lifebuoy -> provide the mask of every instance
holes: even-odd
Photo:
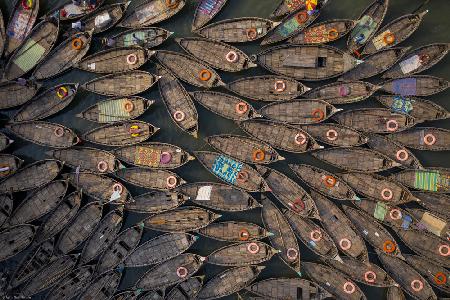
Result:
[[[129,133],[130,133],[132,137],[136,137],[140,136],[140,127],[137,125],[131,125],[129,129]]]
[[[301,24],[305,23],[308,19],[308,15],[306,11],[303,11],[299,12],[296,16],[296,20]]]
[[[386,33],[383,37],[383,39],[386,44],[386,45],[390,45],[394,43],[395,41],[395,35],[393,33],[390,32]]]
[[[62,127],[59,127],[55,128],[54,132],[55,136],[60,137],[64,136],[64,129]]]
[[[175,111],[173,115],[174,120],[178,122],[180,122],[184,120],[185,118],[185,113],[182,111]]]
[[[386,127],[387,131],[393,132],[397,130],[399,127],[399,125],[397,121],[395,120],[388,120],[390,121],[386,122]]]
[[[274,85],[274,90],[277,92],[283,92],[286,88],[286,84],[285,82],[281,80],[277,80]]]
[[[286,254],[288,259],[292,261],[297,259],[298,255],[298,251],[296,249],[292,248],[288,248]]]
[[[317,122],[318,122],[322,121],[325,117],[325,114],[323,110],[321,109],[317,109],[312,112],[312,119]]]
[[[239,54],[238,56],[237,52],[233,51],[229,51],[226,55],[226,60],[231,63],[234,63],[238,61],[239,59]]]
[[[103,173],[107,171],[108,169],[108,163],[105,161],[99,161],[97,165],[97,168],[99,172]]]
[[[260,161],[264,161],[265,157],[265,152],[261,149],[257,149],[253,151],[252,156],[253,161],[260,162]]]
[[[314,230],[310,232],[310,239],[315,242],[317,242],[321,240],[322,238],[322,234],[320,230]]]
[[[245,241],[249,240],[250,236],[249,231],[246,229],[241,229],[239,232],[239,240],[244,241]]]
[[[258,35],[256,30],[255,28],[251,28],[247,30],[247,38],[250,40],[252,40],[256,39],[257,35]]]
[[[250,243],[247,247],[248,252],[252,254],[257,254],[259,252],[260,248],[258,244],[256,243]]]
[[[345,251],[350,249],[352,245],[351,241],[350,240],[346,238],[342,238],[339,242],[339,245],[341,249]]]
[[[339,94],[341,97],[345,97],[349,95],[351,90],[352,89],[348,86],[343,85],[339,87]]]
[[[178,277],[183,278],[184,278],[188,275],[188,271],[187,268],[183,267],[178,267],[176,271]]]
[[[448,245],[440,245],[438,249],[440,255],[445,257],[450,255],[450,246]]]
[[[364,273],[364,280],[369,283],[373,283],[375,282],[377,277],[375,272],[371,271],[368,271]]]
[[[242,183],[244,183],[248,181],[249,175],[246,171],[241,171],[239,172],[238,172],[237,176],[237,180]]]
[[[162,152],[160,156],[160,163],[165,164],[167,164],[171,162],[172,156],[170,152]]]
[[[432,134],[428,134],[424,136],[423,141],[425,144],[430,146],[435,144],[436,142],[436,137]]]
[[[208,70],[204,69],[202,69],[199,74],[199,76],[200,80],[204,81],[208,81],[212,77],[212,73]]]
[[[73,49],[76,50],[81,50],[83,45],[83,41],[79,38],[74,38],[76,39],[73,39],[71,44]]]
[[[388,201],[392,199],[393,197],[393,193],[391,189],[385,188],[381,191],[381,195],[384,200]]]
[[[356,288],[354,284],[352,282],[348,281],[344,283],[343,288],[345,293],[349,294],[353,294],[355,292]]]
[[[441,285],[446,284],[447,280],[447,276],[443,273],[441,272],[437,272],[434,277],[434,280],[436,284]]]
[[[334,40],[338,38],[339,37],[339,33],[337,29],[333,28],[329,30],[328,35],[328,39],[330,40]]]
[[[422,290],[424,286],[423,282],[420,280],[416,279],[410,282],[412,283],[410,285],[412,289],[416,292],[418,292]]]
[[[166,0],[166,6],[171,9],[174,9],[178,7],[180,0]]]
[[[241,115],[246,113],[247,112],[249,108],[248,109],[248,104],[244,102],[240,102],[236,104],[235,109],[237,113]]]
[[[396,220],[400,220],[402,218],[402,214],[400,210],[398,209],[392,209],[389,214],[391,219]]]
[[[138,62],[138,58],[136,54],[132,53],[132,54],[127,55],[126,60],[129,65],[133,65],[137,63]]]
[[[331,129],[326,132],[326,136],[328,140],[333,141],[337,139],[338,138],[338,134],[336,130],[332,129]]]
[[[305,205],[303,201],[301,199],[297,199],[293,202],[288,204],[294,211],[299,212],[304,210],[305,209]]]
[[[383,243],[383,248],[384,252],[388,253],[392,253],[396,250],[396,246],[393,241],[389,240],[388,240]]]
[[[56,94],[58,98],[63,99],[68,96],[68,89],[66,87],[62,86],[57,89]]]
[[[112,188],[114,192],[119,192],[117,193],[122,194],[123,190],[123,186],[119,183],[115,183]]]
[[[302,133],[297,133],[294,139],[294,140],[297,145],[304,145],[306,143],[307,139],[306,135]]]
[[[409,155],[407,151],[403,149],[397,151],[396,156],[397,160],[402,161],[406,161],[409,157]]]
[[[125,111],[129,113],[133,111],[134,109],[134,105],[132,101],[128,100],[127,100],[123,103],[123,107]]]
[[[329,175],[325,175],[327,176],[324,176],[324,182],[327,187],[331,188],[335,186],[337,181],[336,178],[333,177]]]
[[[22,0],[21,3],[22,7],[26,10],[28,10],[32,9],[33,5],[33,1],[31,0]]]
[[[172,188],[176,187],[178,179],[177,181],[177,178],[175,176],[171,175],[166,178],[166,184],[168,188]]]

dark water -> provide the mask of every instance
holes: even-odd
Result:
[[[182,132],[172,122],[160,98],[157,88],[153,88],[141,96],[158,101],[140,118],[162,129],[150,140],[176,144],[191,152],[197,150],[206,150],[210,148],[202,140],[207,136],[223,133],[238,134],[242,133],[232,121],[220,117],[197,105],[199,116],[199,138],[195,139],[191,136]],[[448,0],[432,0],[423,8],[430,10],[419,29],[402,45],[418,46],[435,42],[447,42],[450,20],[448,13],[450,6]],[[63,124],[74,129],[79,135],[99,125],[74,117],[75,115],[104,98],[84,91],[79,91],[71,105],[55,116],[51,117],[49,121]],[[216,17],[214,21],[230,18],[249,16],[268,17],[278,3],[278,0],[229,0],[223,11]],[[357,18],[362,11],[372,0],[330,0],[330,4],[324,10],[318,21],[334,18]],[[156,25],[176,33],[172,37],[193,36],[190,30],[194,11],[197,1],[188,0],[187,4],[180,13],[169,20]],[[22,157],[27,163],[45,158],[46,148],[16,139],[16,142],[6,151]],[[287,167],[287,163],[308,163],[334,171],[335,169],[318,161],[308,154],[296,154],[280,153],[288,160],[270,165],[295,179],[292,173]],[[203,181],[218,181],[197,162],[193,161],[175,171],[188,182]],[[423,3],[423,0],[391,0],[384,24],[404,14],[410,13]],[[413,151],[425,167],[450,167],[449,152],[425,152]],[[266,267],[258,279],[274,277],[295,277],[295,273],[281,262],[278,257],[273,257],[271,261],[265,263]],[[96,75],[77,70],[72,70],[53,80],[45,82],[45,87],[50,87],[58,83],[71,82],[85,82],[95,77]],[[226,243],[216,241],[202,237],[189,251],[205,256]],[[262,225],[259,209],[245,212],[224,214],[220,221],[233,220],[253,222]],[[135,269],[126,269],[119,290],[129,289],[148,268],[137,268]],[[448,57],[425,73],[450,79],[449,59]],[[229,82],[238,78],[266,73],[260,67],[235,74],[219,72],[225,82]],[[358,284],[370,300],[385,299],[385,289],[373,288]],[[428,98],[450,110],[449,98],[450,90]],[[66,0],[41,0],[40,16]],[[144,214],[127,213],[123,228],[127,228],[145,218]],[[207,279],[226,268],[206,264],[197,274],[207,274]],[[369,99],[360,103],[343,106],[344,109],[379,106],[375,100]],[[317,257],[300,242],[302,260],[307,261],[317,261]],[[0,0],[0,7],[5,15],[9,16],[14,0]],[[255,43],[237,46],[249,54],[257,53],[261,47]],[[423,123],[420,125],[450,128],[450,120]],[[90,52],[91,53],[98,49],[100,38],[118,32],[117,28],[99,35]],[[160,49],[182,51],[171,38]],[[10,268],[19,262],[20,257],[15,257],[1,265]],[[142,242],[156,236],[157,232],[146,230]],[[133,195],[139,195],[146,190],[128,186]],[[149,62],[141,69],[154,72],[154,64]],[[368,245],[372,262],[377,262],[373,249]],[[343,39],[336,42],[335,46],[343,48],[345,43]],[[310,86],[315,87],[329,82],[324,81],[319,83],[306,83]],[[16,198],[16,205],[25,196],[20,194]],[[404,246],[400,249],[406,253],[412,252]],[[14,114],[14,109],[2,113],[9,115]],[[196,90],[192,86],[184,85],[189,91]],[[133,1],[130,8],[143,1]],[[260,107],[262,103],[252,102],[255,107]],[[236,294],[227,298],[236,300]],[[370,82],[380,82],[378,77]],[[86,196],[84,202],[91,201]],[[254,195],[258,200],[260,195]],[[87,142],[82,146],[89,146]]]

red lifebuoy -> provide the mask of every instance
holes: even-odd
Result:
[[[441,285],[446,284],[447,280],[447,276],[443,273],[441,272],[437,272],[434,277],[434,280],[436,284]]]
[[[305,23],[308,19],[308,15],[306,11],[303,11],[299,12],[296,16],[296,20],[301,24]]]

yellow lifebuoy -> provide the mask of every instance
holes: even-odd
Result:
[[[338,38],[339,37],[339,33],[337,29],[333,28],[329,30],[328,35],[328,39],[330,40],[334,40]]]

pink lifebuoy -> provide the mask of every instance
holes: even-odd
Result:
[[[294,139],[294,140],[297,145],[303,145],[305,144],[307,140],[306,135],[302,133],[297,133]]]
[[[112,188],[114,192],[119,192],[117,193],[122,194],[123,190],[123,186],[119,183],[115,183]]]
[[[351,241],[349,239],[345,238],[344,238],[340,240],[339,243],[340,248],[345,251],[350,249],[352,245]]]
[[[391,189],[385,188],[381,191],[381,195],[384,200],[388,201],[392,199],[393,197],[393,193]]]
[[[397,121],[395,120],[390,120],[386,122],[386,127],[387,131],[392,132],[396,131],[399,127],[399,125]]]
[[[400,210],[398,209],[392,209],[389,214],[391,219],[396,220],[400,220],[402,218],[402,214]]]
[[[178,267],[176,271],[178,277],[183,278],[184,278],[188,275],[188,271],[187,268],[183,267]]]
[[[409,157],[409,155],[407,151],[403,149],[397,151],[396,156],[397,160],[402,161],[406,161]]]
[[[421,291],[423,289],[424,285],[422,281],[417,279],[414,280],[410,282],[412,283],[410,285],[413,290],[417,292]]]
[[[284,81],[280,80],[279,80],[275,82],[274,87],[275,91],[278,92],[283,92],[286,88],[286,83]]]
[[[102,173],[106,172],[108,169],[108,163],[105,161],[100,161],[99,163],[98,161],[97,167],[98,171]]]
[[[338,134],[336,130],[332,129],[331,129],[326,132],[326,136],[328,140],[333,141],[337,139],[338,138]]]
[[[322,234],[320,230],[314,230],[310,232],[310,237],[312,241],[317,242],[321,240],[322,238]]]
[[[293,260],[297,259],[298,255],[298,251],[297,250],[293,248],[289,248],[288,250],[287,248],[287,252],[286,254],[288,259],[293,261]]]
[[[185,113],[182,111],[175,111],[173,115],[174,120],[178,122],[180,122],[184,120],[185,118]]]
[[[369,283],[373,283],[375,282],[377,277],[375,272],[371,271],[368,271],[364,273],[364,280]]]
[[[258,244],[256,243],[250,243],[247,247],[248,252],[252,254],[257,254],[259,252],[260,248]]]
[[[229,51],[226,55],[226,60],[231,63],[234,63],[238,61],[239,59],[239,55],[234,51]]]
[[[435,144],[436,140],[436,137],[432,134],[428,134],[424,136],[423,141],[425,144],[430,146]]]
[[[350,87],[342,85],[342,86],[339,87],[339,95],[342,97],[348,96],[350,93]]]
[[[349,294],[353,294],[355,292],[356,288],[354,284],[352,282],[348,281],[344,283],[343,288],[345,293]]]
[[[132,53],[133,54],[129,54],[126,58],[126,60],[129,65],[133,65],[137,63],[138,62],[138,58],[136,54]]]
[[[172,158],[172,154],[168,152],[162,152],[160,156],[160,163],[163,164],[167,164],[171,162]]]
[[[177,183],[177,178],[175,176],[171,175],[172,176],[168,176],[166,180],[166,184],[168,188],[172,188],[176,187]]]
[[[440,245],[438,250],[440,255],[445,257],[450,255],[450,246],[446,245]]]

